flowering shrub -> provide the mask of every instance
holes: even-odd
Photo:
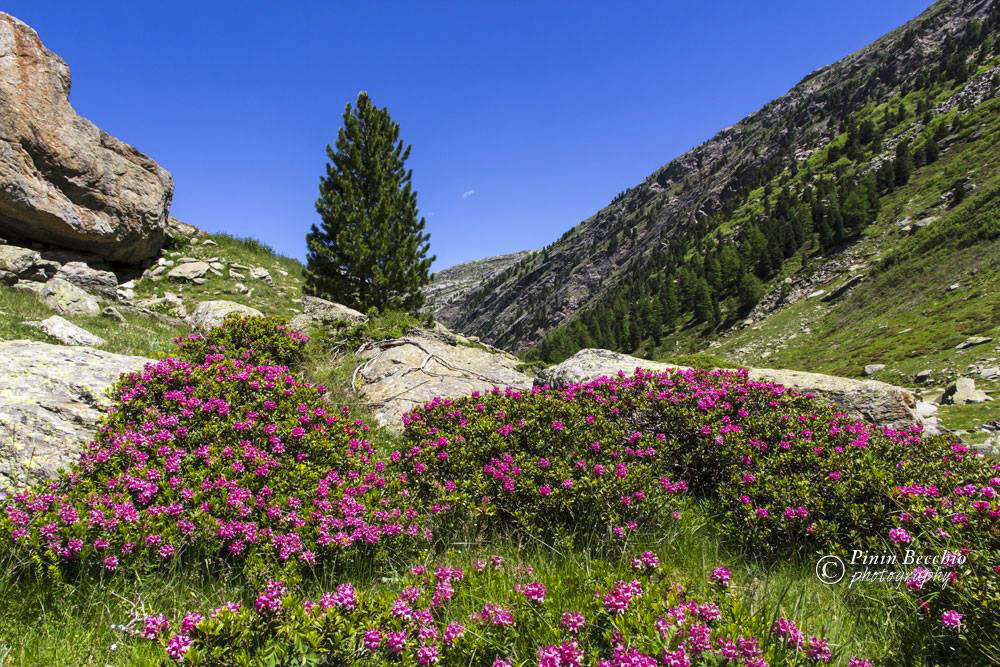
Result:
[[[713,504],[722,516],[720,531],[755,556],[770,552],[837,553],[847,557],[854,549],[901,550],[919,545],[923,553],[959,552],[966,557],[949,579],[906,588],[925,616],[929,629],[948,646],[973,642],[973,655],[987,647],[1000,656],[1000,528],[997,495],[1000,469],[942,437],[925,437],[916,426],[902,432],[853,419],[817,401],[769,383],[750,380],[745,372],[695,371],[660,373],[638,372],[556,390],[535,388],[529,393],[496,391],[455,400],[437,399],[404,416],[412,464],[424,481],[452,491],[452,504],[529,532],[607,519],[618,533],[636,526],[650,528],[666,518],[662,499],[649,490],[654,479],[668,492],[686,488]],[[635,490],[643,493],[642,503],[633,502]]]
[[[804,633],[793,620],[782,617],[774,622],[750,612],[737,591],[727,589],[692,590],[666,574],[662,566],[649,566],[631,581],[615,580],[613,574],[589,577],[583,572],[562,573],[547,585],[553,587],[565,586],[567,581],[581,579],[591,592],[577,609],[563,609],[554,598],[525,594],[547,588],[542,582],[524,583],[534,575],[529,565],[511,566],[498,557],[474,562],[469,568],[415,566],[393,591],[361,591],[346,583],[312,601],[288,592],[282,582],[271,581],[253,607],[230,605],[210,612],[185,616],[173,634],[161,616],[152,617],[153,639],[161,644],[170,658],[194,665],[237,665],[265,656],[337,664],[493,665],[536,664],[540,667],[574,667],[597,664],[601,667],[731,665],[746,667],[828,664],[834,657],[834,650],[824,638]],[[851,658],[848,664],[859,667],[871,664],[860,658]]]
[[[178,350],[178,358],[198,364],[205,363],[207,354],[216,359],[227,358],[257,365],[282,365],[293,369],[298,367],[304,356],[304,348],[309,339],[303,332],[287,328],[285,321],[277,317],[245,317],[237,313],[230,313],[225,319],[222,326],[216,327],[205,333],[192,333],[174,340]]]
[[[469,398],[457,400],[437,399],[404,418],[412,446],[401,463],[423,488],[425,498],[444,498],[465,512],[453,514],[454,519],[501,527],[513,524],[526,532],[550,534],[556,530],[575,531],[580,520],[607,528],[619,536],[671,516],[674,498],[686,490],[686,482],[663,476],[657,454],[664,442],[632,431],[628,419],[619,419],[588,400],[574,400],[557,392],[494,390],[486,394],[474,393]]]
[[[605,378],[560,390],[494,391],[454,400],[436,399],[403,417],[412,446],[408,455],[413,472],[426,484],[452,492],[452,503],[530,529],[607,517],[617,531],[664,519],[668,496],[686,489],[713,500],[725,514],[726,532],[755,552],[774,550],[847,550],[882,542],[892,526],[898,503],[892,489],[916,483],[984,483],[991,473],[983,460],[956,450],[942,437],[924,438],[916,427],[903,433],[849,418],[809,397],[797,395],[775,384],[750,380],[745,372],[705,371],[654,373],[638,371],[632,376]],[[986,503],[995,510],[995,498]]]
[[[74,468],[57,481],[14,495],[0,514],[0,528],[15,558],[67,568],[90,567],[112,572],[126,563],[160,564],[184,557],[247,561],[253,570],[265,575],[275,568],[293,569],[358,558],[381,560],[425,546],[431,538],[429,514],[412,502],[408,479],[376,456],[364,421],[352,418],[347,408],[335,409],[323,400],[324,388],[303,383],[282,366],[263,365],[210,353],[201,364],[169,358],[123,378],[112,390],[117,403]],[[226,322],[245,332],[247,320]]]

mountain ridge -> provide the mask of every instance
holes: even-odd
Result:
[[[836,62],[814,70],[783,95],[651,173],[646,179],[617,196],[610,204],[571,229],[537,255],[522,260],[510,278],[468,293],[444,321],[449,327],[521,353],[542,341],[546,333],[571,319],[616,284],[628,278],[651,248],[680,246],[682,236],[706,224],[710,218],[738,205],[749,192],[808,158],[837,137],[838,123],[869,103],[889,100],[922,77],[929,78],[952,46],[960,43],[975,20],[996,20],[996,3],[983,0],[976,2],[947,1],[935,3],[916,18]]]

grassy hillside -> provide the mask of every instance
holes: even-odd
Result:
[[[209,273],[204,284],[174,281],[164,276],[151,277],[148,271],[136,279],[134,303],[161,298],[169,292],[179,296],[189,313],[201,301],[223,299],[254,307],[265,313],[290,317],[300,311],[295,302],[302,294],[302,265],[296,260],[278,255],[267,246],[253,239],[243,239],[224,234],[176,238],[162,253],[163,260],[174,262],[183,256],[203,260],[217,258],[228,266],[234,263],[268,269],[274,285],[246,277],[239,280],[231,276],[228,269],[220,277]],[[183,319],[183,313],[166,304],[155,305],[148,309],[167,317],[160,318],[129,308],[129,301],[116,305],[127,322],[123,323],[105,316],[66,316],[69,320],[106,340],[101,348],[117,353],[159,357],[170,351],[172,338],[189,330]],[[23,325],[24,321],[45,319],[54,313],[33,294],[0,284],[0,340],[25,339],[56,343],[39,330]],[[235,286],[242,281],[247,291],[238,291]]]

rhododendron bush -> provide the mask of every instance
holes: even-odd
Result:
[[[155,577],[166,565],[242,571],[252,601],[171,620],[157,613],[144,619],[141,634],[161,642],[169,657],[207,664],[236,664],[258,658],[271,664],[300,663],[309,655],[336,663],[368,661],[426,665],[441,662],[490,665],[537,664],[541,667],[729,664],[750,666],[824,663],[836,658],[835,648],[787,619],[767,616],[739,597],[728,569],[716,569],[709,590],[687,590],[649,552],[623,566],[604,563],[627,549],[675,534],[665,529],[691,507],[712,517],[722,538],[760,563],[788,560],[811,563],[819,553],[848,557],[855,550],[952,554],[937,579],[916,565],[898,593],[881,591],[907,623],[919,624],[944,659],[1000,654],[1000,468],[943,437],[926,437],[918,427],[898,431],[856,420],[820,402],[735,371],[637,372],[559,389],[493,389],[457,399],[438,398],[404,415],[403,446],[373,441],[367,424],[295,373],[307,339],[275,319],[230,317],[220,329],[178,340],[178,354],[123,378],[113,389],[114,406],[75,466],[55,480],[13,495],[0,505],[0,535],[4,558],[19,572],[39,571],[58,578],[129,571]],[[488,540],[498,535],[580,555],[589,566],[555,583],[497,559],[430,571],[418,567],[401,581],[398,567],[468,540]],[[344,580],[357,564],[381,580],[381,587]],[[304,601],[301,590],[332,577],[342,584]],[[840,655],[838,664],[865,665],[866,661]]]
[[[967,555],[946,581],[906,589],[935,632],[942,631],[941,613],[963,606],[969,615],[964,630],[997,637],[1000,630],[1000,511],[997,499],[1000,468],[943,437],[925,437],[917,426],[899,431],[854,419],[808,396],[797,395],[775,384],[750,380],[746,372],[698,371],[655,373],[638,370],[631,377],[624,374],[558,390],[536,388],[529,393],[496,390],[459,399],[436,399],[405,416],[407,437],[414,443],[409,456],[422,484],[452,489],[450,501],[473,517],[484,515],[529,532],[549,533],[558,528],[571,529],[580,521],[607,526],[618,535],[655,526],[667,518],[661,493],[686,488],[715,507],[722,522],[719,531],[755,557],[769,553],[838,554],[847,558],[854,549],[897,549],[907,547],[931,554],[949,551]]]
[[[88,567],[114,571],[126,563],[160,564],[185,557],[248,561],[261,572],[273,567],[311,567],[320,561],[380,559],[426,546],[431,535],[427,512],[411,502],[407,479],[377,457],[364,422],[322,400],[326,388],[303,383],[284,366],[259,365],[211,352],[199,363],[168,358],[122,379],[112,390],[117,402],[74,469],[55,482],[14,495],[0,518],[15,558],[72,568]],[[280,338],[286,334],[265,320]],[[248,329],[239,320],[236,329]]]
[[[541,667],[738,665],[745,667],[824,664],[836,657],[829,641],[783,617],[773,620],[752,612],[726,578],[697,590],[670,576],[653,552],[636,557],[637,566],[627,579],[617,579],[612,572],[587,572],[568,568],[547,579],[525,563],[509,563],[499,556],[473,561],[469,567],[412,567],[406,577],[390,590],[362,590],[346,582],[311,600],[292,593],[281,580],[272,580],[251,605],[230,605],[188,614],[172,623],[161,616],[147,617],[141,631],[146,638],[161,643],[169,657],[196,665],[239,665],[256,656],[270,656],[277,664],[291,663],[292,645],[297,660],[328,664],[481,665],[488,667],[531,664]],[[844,665],[870,667],[871,663],[861,657],[845,656]],[[580,592],[572,609],[561,605],[571,592]],[[558,598],[546,593],[559,587]]]

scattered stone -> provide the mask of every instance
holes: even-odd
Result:
[[[241,281],[246,279],[246,276],[242,273],[235,271],[230,267],[229,274],[229,278],[235,280],[239,280]]]
[[[988,367],[984,367],[979,370],[979,374],[982,379],[988,379],[986,380],[995,379],[1000,377],[1000,366],[992,366]]]
[[[816,298],[824,296],[827,292],[824,290],[817,290],[810,293],[807,298]]]
[[[960,284],[958,283],[954,283],[947,288],[947,291],[951,292],[956,291],[960,288]]]
[[[94,295],[110,300],[118,299],[117,290],[118,286],[117,278],[113,272],[93,267],[83,262],[75,261],[63,264],[54,275],[73,284],[85,291]]]
[[[35,481],[53,477],[58,468],[67,466],[78,459],[81,450],[92,439],[103,411],[111,405],[105,393],[121,374],[140,370],[150,359],[115,354],[86,347],[72,347],[32,341],[0,342],[0,488],[20,489]]]
[[[254,267],[250,272],[251,279],[257,280],[263,282],[269,286],[273,286],[273,280],[268,270],[263,267]]]
[[[863,367],[862,375],[867,377],[873,375],[886,368],[886,364],[870,364]]]
[[[946,388],[940,401],[947,404],[963,405],[973,403],[981,403],[992,399],[983,391],[976,389],[974,380],[966,377],[960,377]]]
[[[237,282],[233,287],[234,293],[243,294],[248,294],[249,290],[246,285],[241,282]]]
[[[202,241],[202,245],[205,246],[217,246],[218,244],[214,240],[206,238]]]
[[[194,237],[202,232],[194,226],[186,223],[170,215],[167,222],[167,233],[171,236],[176,238],[180,237],[184,238],[189,237]]]
[[[823,302],[828,302],[836,300],[863,280],[863,275],[855,275],[848,278],[848,280],[838,287],[834,289],[827,295],[822,298]]]
[[[55,315],[39,322],[31,321],[24,323],[28,326],[39,329],[64,345],[74,345],[99,346],[105,343],[103,339],[57,315]]]
[[[363,322],[367,320],[367,316],[360,312],[343,305],[320,298],[311,296],[303,296],[300,301],[304,312],[293,317],[289,324],[292,328],[302,330],[312,325],[319,326],[329,326],[345,322]]]
[[[920,383],[924,383],[930,380],[933,372],[932,369],[925,369],[918,372],[915,376],[915,380]]]
[[[204,331],[221,325],[227,314],[235,312],[250,316],[262,316],[261,312],[253,308],[234,302],[224,300],[202,301],[187,318],[188,323],[194,328]]]
[[[961,350],[978,345],[991,342],[993,339],[990,337],[978,336],[974,336],[968,338],[960,344],[956,345],[955,349]]]
[[[16,246],[0,245],[0,282],[11,284],[15,283],[21,275],[31,270],[41,259],[39,253],[33,250]]]
[[[195,282],[199,279],[203,279],[210,269],[209,263],[204,262],[195,260],[195,261],[179,263],[176,267],[172,269],[167,273],[167,277],[172,280],[183,281],[190,281]]]
[[[45,47],[34,30],[9,14],[0,13],[0,126],[0,184],[0,230],[34,241],[91,251],[116,262],[133,263],[155,255],[163,245],[173,184],[169,173],[133,147],[114,138],[77,114],[69,103],[70,69],[57,55]]]
[[[75,285],[61,278],[54,278],[43,284],[40,295],[43,302],[58,313],[65,315],[98,315],[100,311],[100,306],[97,300],[92,296]]]
[[[35,295],[40,299],[42,298],[42,294],[45,289],[45,283],[34,281],[21,281],[13,285],[13,289],[24,292],[29,292]]]
[[[103,309],[101,314],[105,317],[112,319],[120,323],[124,323],[127,321],[122,314],[115,308],[111,306],[108,306]]]

